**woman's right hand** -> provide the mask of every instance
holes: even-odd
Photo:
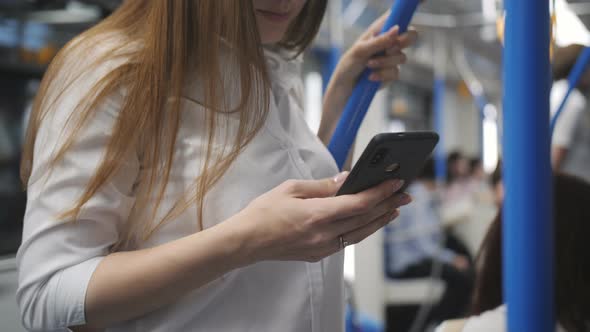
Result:
[[[253,262],[265,260],[292,260],[316,262],[341,250],[340,235],[349,244],[358,243],[387,224],[399,214],[398,208],[409,203],[412,199],[406,194],[394,194],[404,183],[400,180],[391,180],[357,194],[351,195],[334,196],[346,178],[347,173],[342,173],[334,178],[319,180],[289,180],[257,198],[238,214],[237,221],[246,223],[248,231],[248,240]]]

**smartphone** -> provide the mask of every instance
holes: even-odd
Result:
[[[434,132],[404,132],[402,133],[384,133],[374,136],[365,149],[337,194],[338,195],[354,194],[365,190],[391,179],[399,179],[404,180],[404,185],[397,192],[404,192],[409,185],[420,173],[439,140],[438,134]]]

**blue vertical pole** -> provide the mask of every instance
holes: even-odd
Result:
[[[549,0],[506,0],[506,26],[504,60],[504,171],[506,192],[503,216],[504,297],[508,308],[508,331],[513,332],[549,332],[555,329],[553,302],[553,259],[552,186],[550,160],[549,115],[550,65],[549,50]]]
[[[445,81],[442,75],[437,75],[434,80],[433,93],[433,106],[434,128],[437,133],[439,133],[439,142],[436,148],[434,157],[435,161],[435,172],[436,178],[439,183],[443,183],[445,181],[447,173],[447,169],[445,148],[444,121],[444,107],[445,85]]]

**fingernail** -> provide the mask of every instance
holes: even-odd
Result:
[[[399,210],[397,209],[393,211],[390,216],[390,220],[392,220],[398,217],[399,215]]]
[[[393,191],[395,192],[397,191],[403,186],[404,182],[403,180],[397,179],[393,181]]]
[[[409,195],[405,193],[402,194],[401,203],[404,204],[408,204],[412,202],[412,197]]]
[[[341,183],[345,180],[349,173],[345,171],[340,173],[333,178],[333,180],[336,184],[340,184]]]
[[[378,81],[379,79],[377,74],[373,73],[369,76],[369,80],[374,81]]]
[[[399,26],[397,25],[393,26],[389,31],[391,32],[399,29]]]
[[[368,62],[368,66],[371,67],[376,67],[378,64],[379,63],[375,60],[371,60]]]

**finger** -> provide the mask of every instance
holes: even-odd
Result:
[[[385,51],[385,55],[391,56],[398,55],[401,53],[402,53],[398,45],[395,46],[390,48]]]
[[[333,178],[329,178],[318,180],[288,180],[282,185],[285,192],[294,197],[299,198],[317,198],[330,197],[335,195],[348,175],[348,172],[342,172]]]
[[[345,234],[360,228],[386,215],[390,215],[400,207],[409,204],[412,200],[408,194],[404,193],[400,194],[397,194],[390,197],[378,204],[370,213],[363,215],[351,217],[343,220],[335,220],[327,225],[326,226],[326,233],[331,234],[330,236],[337,236],[341,234]]]
[[[418,35],[416,30],[411,29],[406,32],[400,35],[397,39],[398,44],[401,49],[407,48],[408,47],[412,45],[416,42]]]
[[[381,202],[393,195],[395,191],[399,190],[403,185],[403,180],[389,180],[371,188],[356,194],[350,195],[345,195],[320,199],[317,203],[322,212],[323,219],[328,221],[338,219],[342,219],[362,214],[367,213]]]
[[[368,78],[370,81],[381,82],[388,82],[396,80],[399,78],[399,69],[396,65],[396,67],[388,68],[375,71],[374,71],[370,74]]]
[[[393,47],[398,44],[398,35],[399,27],[396,26],[385,33],[375,37],[360,41],[355,46],[352,51],[354,55],[359,58],[367,58]]]
[[[372,69],[384,69],[399,66],[397,65],[404,64],[407,60],[407,56],[401,52],[396,53],[398,54],[392,55],[378,56],[374,57],[367,62],[367,66]]]
[[[342,235],[344,240],[350,244],[356,244],[360,242],[380,229],[385,226],[389,223],[399,215],[399,211],[397,210],[391,214],[385,215],[363,227],[346,234]]]

